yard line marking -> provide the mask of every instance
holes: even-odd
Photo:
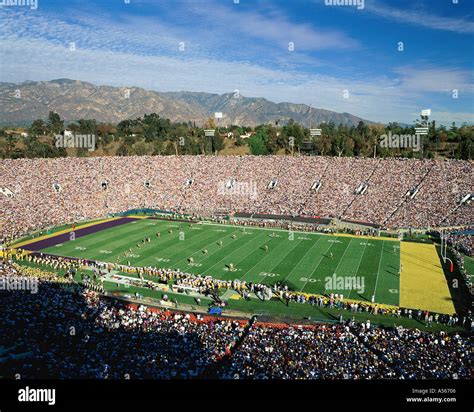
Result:
[[[127,228],[126,224],[121,226],[108,228],[102,230],[98,232],[92,233],[81,238],[77,238],[74,242],[81,243],[81,245],[91,246],[92,247],[96,245],[101,245],[106,241],[113,238],[117,237],[117,233],[122,233],[126,234],[129,230],[133,233],[138,233],[140,229],[134,228],[132,231],[128,226]],[[117,242],[124,241],[120,238],[115,241]],[[107,245],[114,243],[115,242],[107,242]],[[98,248],[99,246],[95,247]]]
[[[101,254],[98,250],[103,248],[105,243],[109,247],[115,243],[123,241],[123,238],[119,239],[114,242],[109,242],[109,240],[115,238],[119,236],[118,234],[127,234],[125,228],[123,229],[117,228],[118,232],[109,232],[105,230],[103,231],[94,233],[72,241],[73,242],[78,242],[77,244],[88,247],[90,251],[99,252],[89,255],[88,254],[88,259],[95,260],[103,261]],[[107,259],[111,259],[120,252],[110,254]],[[112,246],[112,251],[117,249]],[[89,239],[88,236],[92,236]],[[68,249],[65,250],[68,252]],[[97,239],[101,239],[100,241]]]
[[[317,264],[315,268],[311,273],[311,275],[299,291],[303,293],[304,289],[309,281],[312,277],[313,273],[315,272],[326,255],[331,249],[333,247],[338,244],[336,243],[326,242],[329,244],[329,248],[326,249],[321,255]]]
[[[233,255],[234,253],[242,247],[250,244],[256,241],[262,234],[258,234],[254,239],[252,239],[238,247],[238,248],[233,250],[232,252],[228,254],[222,259],[218,261],[203,272],[203,274],[207,272],[208,270],[212,269],[215,265],[219,264],[222,260],[229,258],[229,256]],[[216,252],[210,255],[206,258],[204,260],[210,259]],[[219,248],[218,251],[220,250]]]
[[[108,237],[103,240],[101,236],[99,241],[95,240],[91,245],[98,244],[107,243],[107,246],[114,245],[121,246],[120,248],[112,246],[112,250],[116,250],[116,252],[111,254],[108,258],[110,260],[122,256],[124,252],[128,251],[130,247],[134,248],[137,241],[139,244],[141,240],[146,237],[152,237],[157,229],[156,225],[153,229],[147,230],[143,227],[139,227],[128,233],[127,232],[113,233]],[[140,258],[135,261],[136,266],[140,266],[139,263],[140,262],[147,258]],[[145,246],[152,246],[150,245],[143,245],[143,251],[147,251],[151,248]],[[90,259],[95,259],[100,256],[96,254]],[[135,234],[140,234],[141,232],[140,238],[135,238]],[[118,239],[110,242],[109,240],[116,238]],[[131,240],[129,237],[133,232]],[[145,221],[146,220],[141,220],[140,223]],[[123,243],[125,239],[127,243]],[[124,237],[120,236],[124,234]]]
[[[346,253],[349,249],[349,247],[352,242],[352,240],[355,238],[351,238],[351,239],[347,245],[342,256],[341,257],[333,273],[336,274],[339,267],[344,260],[344,257]],[[310,279],[312,279],[312,277],[316,269],[312,272],[312,273],[310,277],[309,277],[307,282],[309,282]]]
[[[233,250],[231,254],[229,255],[227,255],[222,259],[217,262],[206,270],[207,271],[202,272],[203,275],[225,259],[228,259],[230,255],[234,254],[235,252],[244,246],[248,245],[250,243],[246,242],[237,248]],[[256,238],[252,240],[256,240],[261,235],[257,235],[257,238]]]
[[[322,238],[322,236],[320,236],[307,252],[302,256],[300,260],[290,272],[286,278],[284,279],[282,283],[286,282],[287,280],[293,272],[298,267],[301,262],[306,256],[316,245]]]
[[[322,235],[332,237],[346,237],[362,239],[371,239],[377,241],[390,241],[395,242],[399,241],[398,238],[393,238],[382,236],[377,237],[366,235],[355,235],[343,233],[329,233],[314,231],[309,231],[282,229],[276,228],[272,228],[253,226],[249,226],[226,224],[222,224],[203,221],[201,225],[224,226],[235,226],[243,228],[248,228],[252,230],[256,229],[261,230],[279,231],[288,232],[299,233],[309,235]]]
[[[364,246],[364,249],[360,256],[359,262],[356,270],[353,274],[356,276],[357,276],[363,257],[367,248],[368,242],[366,242]],[[349,299],[352,291],[352,288],[349,292],[349,296],[348,294],[347,299]]]
[[[255,264],[251,267],[250,267],[248,271],[242,275],[239,279],[239,281],[243,281],[241,280],[248,274],[264,259],[271,255],[274,251],[274,249],[270,254],[265,256],[264,258],[260,260]],[[285,244],[283,242],[278,245],[277,245],[276,249],[277,249],[281,246],[284,246]],[[264,244],[268,242],[267,240]],[[279,264],[281,261],[280,259],[280,261]],[[272,271],[267,271],[270,272]],[[300,241],[301,243],[301,240]],[[260,246],[259,247],[260,249]]]
[[[124,226],[123,230],[118,227],[118,231],[110,231],[104,230],[91,235],[96,235],[88,239],[86,235],[83,242],[82,240],[81,244],[92,248],[96,245],[100,245],[107,243],[108,248],[112,245],[119,244],[119,245],[127,239],[127,244],[135,242],[134,238],[129,240],[129,236],[133,236],[137,235],[145,229],[142,227],[134,227],[134,229],[129,231]],[[119,251],[110,257],[114,257],[122,253]],[[112,250],[116,250],[116,247],[112,246]],[[112,239],[116,239],[115,241],[108,241]],[[94,249],[100,247],[96,246]],[[94,257],[90,258],[94,260]],[[92,255],[97,256],[99,255]]]
[[[270,270],[267,272],[274,273],[273,271],[289,254],[304,240],[300,240],[287,254],[283,256],[277,264]],[[249,270],[247,273],[248,273],[251,271]],[[257,263],[257,264],[261,262],[261,261]],[[256,266],[255,264],[254,267]]]
[[[382,241],[382,248],[380,256],[379,265],[376,280],[373,295],[371,296],[374,296],[374,300],[376,300],[376,292],[378,280],[379,277],[381,264],[383,252],[384,250],[384,241]]]
[[[200,236],[200,231],[195,233],[189,233],[187,237],[188,240],[191,240],[189,243],[185,243],[186,245],[185,249],[189,248],[192,244],[192,246],[199,243],[204,240],[198,236]],[[174,250],[179,243],[175,238],[165,238],[166,236],[162,238],[166,242],[174,240],[176,241],[174,243],[170,243],[169,245],[165,247],[160,249],[160,253],[165,252],[164,254],[167,255],[166,251],[170,249],[170,253]],[[172,253],[168,255],[170,260],[177,256],[181,256],[185,251],[180,251],[178,252]],[[180,258],[177,263],[185,260],[187,257],[183,258]],[[179,232],[184,232],[184,228],[180,228]],[[140,260],[145,260],[149,258],[149,256],[147,256]],[[206,236],[205,239],[207,240],[213,236]],[[214,242],[209,243],[204,246],[207,247]],[[214,241],[217,241],[223,238],[222,236]],[[200,252],[197,251],[192,254]],[[192,241],[193,237],[195,241]]]
[[[182,262],[186,262],[188,258],[193,256],[202,252],[203,249],[207,249],[208,248],[212,245],[222,240],[229,235],[230,236],[236,232],[236,230],[233,231],[224,235],[206,244],[201,247],[195,252],[194,252],[189,256],[179,259],[174,266],[177,266],[179,262],[184,261]],[[170,260],[171,259],[176,255],[181,255],[185,252],[183,251],[175,253],[170,256]],[[186,249],[190,247],[190,245],[193,245],[200,242],[199,241],[197,242],[191,243],[186,246]],[[174,245],[170,245],[168,248],[177,246],[176,245],[175,243]],[[204,260],[208,259],[213,255],[211,255],[204,259]],[[199,240],[202,241],[202,239]]]
[[[262,259],[256,263],[256,264],[249,268],[250,269],[239,278],[239,281],[241,281],[243,277],[247,274],[256,266],[260,263]],[[261,244],[258,246],[256,250],[260,249],[262,246],[269,242],[266,238],[265,241]],[[238,262],[241,262],[247,258],[250,254],[251,253],[249,253],[242,259]],[[276,249],[281,246],[285,244],[283,243],[279,243],[281,244],[277,245]],[[263,259],[264,259],[269,256],[273,253],[273,251],[269,253],[271,254],[270,255],[266,255]]]
[[[252,230],[258,230],[277,231],[289,233],[289,232],[310,235],[319,235],[334,236],[338,236],[338,234],[333,234],[321,232],[313,231],[307,231],[295,230],[275,228],[268,227],[250,226],[237,225],[227,224],[228,225],[208,222],[204,222],[201,224],[205,225],[216,226],[234,226],[242,228],[244,228]]]
[[[344,252],[339,261],[338,264],[333,272],[337,274],[337,271],[339,267],[344,260],[344,257],[347,252],[349,249],[350,245],[352,242],[353,238],[351,238],[351,239],[346,247]]]

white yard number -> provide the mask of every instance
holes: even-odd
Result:
[[[299,281],[304,282],[315,283],[319,281],[318,279],[309,278],[305,277],[303,277],[299,279],[301,280]]]
[[[271,277],[275,277],[279,276],[279,274],[267,272],[260,272],[259,274],[260,276]]]

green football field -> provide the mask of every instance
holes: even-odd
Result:
[[[469,277],[471,281],[471,283],[474,278],[474,258],[466,256],[464,258],[464,265]]]
[[[149,266],[176,269],[192,273],[211,276],[221,279],[238,279],[252,282],[270,284],[282,282],[292,290],[314,293],[342,293],[346,298],[370,301],[374,294],[375,302],[395,305],[399,304],[400,281],[399,276],[400,250],[398,241],[298,232],[291,232],[275,229],[244,228],[237,226],[210,224],[191,224],[171,221],[140,219],[123,225],[110,228],[54,246],[41,250],[50,254],[125,264],[129,261],[132,266]],[[149,235],[151,242],[135,246]],[[123,256],[131,247],[133,252],[127,257]],[[156,232],[161,232],[161,237],[157,239]],[[235,270],[228,270],[231,263]]]

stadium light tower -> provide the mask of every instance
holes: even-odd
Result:
[[[321,128],[313,128],[312,125],[312,107],[310,104],[309,113],[309,124],[310,140],[310,144],[314,154],[315,145],[314,138],[316,137],[320,137],[322,132]]]
[[[212,137],[214,137],[215,133],[215,129],[204,129],[204,131],[205,137],[209,137],[211,142],[211,153],[212,151]]]
[[[221,112],[215,112],[215,115],[214,116],[217,121],[217,129],[219,133],[220,125],[220,119],[224,118],[223,117],[223,113]]]
[[[309,124],[310,136],[313,137],[321,136],[321,128],[312,128],[312,107],[310,104],[309,113]]]
[[[431,109],[425,109],[421,111],[421,127],[415,127],[415,132],[416,136],[420,139],[420,144],[422,152],[423,154],[423,146],[421,140],[421,136],[425,136],[428,135],[429,127],[429,117],[431,114]]]
[[[421,112],[421,116],[424,117],[426,117],[426,120],[428,120],[428,117],[431,116],[431,109],[423,109]]]

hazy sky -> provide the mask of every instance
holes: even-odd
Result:
[[[0,5],[0,81],[15,82],[68,78],[116,86],[137,86],[160,91],[190,90],[221,93],[238,91],[245,97],[264,97],[276,102],[289,101],[356,115],[374,121],[396,121],[412,123],[422,109],[431,107],[434,119],[442,123],[459,122],[474,123],[474,22],[474,0],[454,0],[366,0],[358,5],[327,5],[328,0],[155,0],[105,0],[101,1],[69,0],[37,0],[37,6]],[[0,4],[5,3],[30,0],[0,0]]]

